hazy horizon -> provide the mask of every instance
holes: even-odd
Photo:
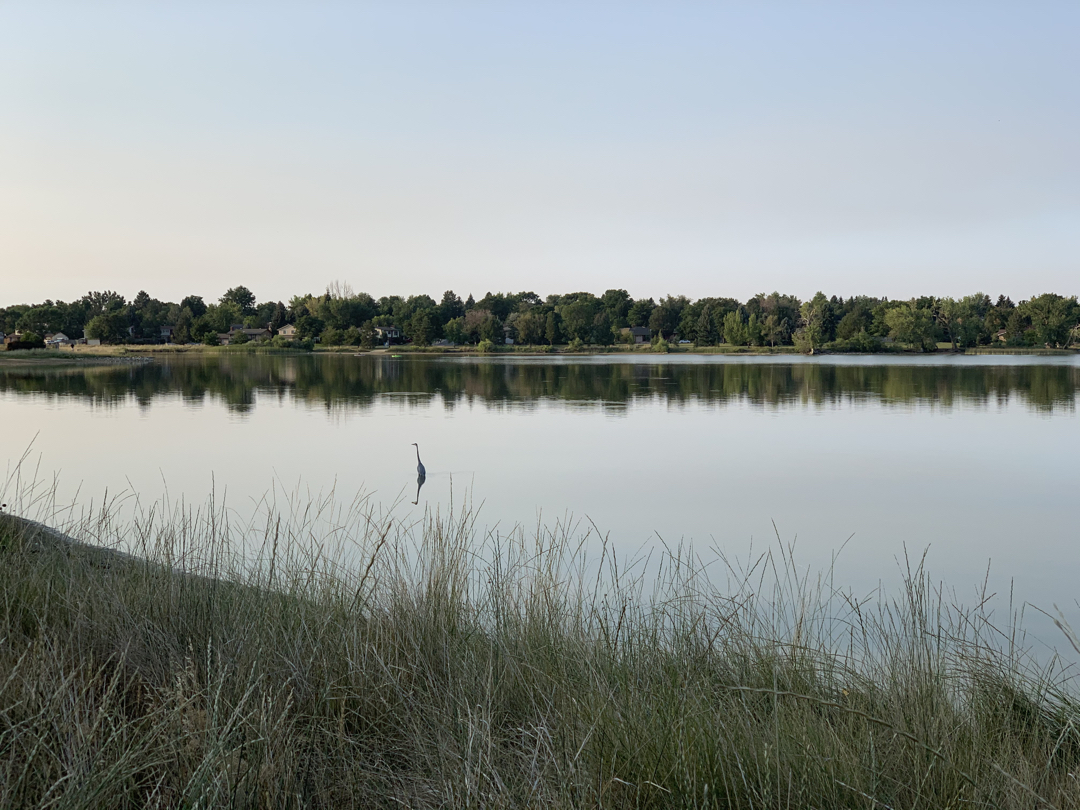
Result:
[[[7,3],[0,10],[0,305],[77,297],[92,289],[114,289],[131,299],[140,288],[166,301],[197,293],[210,300],[241,283],[265,301],[321,290],[336,279],[374,295],[532,290],[541,294],[626,288],[635,298],[671,294],[747,297],[759,292],[907,297],[918,295],[1080,293],[1080,160],[1077,153],[1080,8],[1072,4],[910,4],[891,9],[829,3],[758,6],[481,4],[368,6],[58,5]]]

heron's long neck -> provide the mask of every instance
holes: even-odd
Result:
[[[422,463],[420,459],[419,453],[418,446],[416,446],[416,451],[418,462],[418,463]]]

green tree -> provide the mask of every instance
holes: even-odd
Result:
[[[120,341],[127,337],[127,315],[121,310],[111,310],[95,316],[87,323],[85,331],[86,337],[100,340],[104,343],[112,343]]]
[[[949,339],[953,352],[958,350],[958,336],[963,310],[962,305],[949,296],[938,300],[934,312],[935,320],[945,336]]]
[[[651,297],[647,299],[639,299],[633,302],[627,313],[627,318],[630,326],[635,327],[642,327],[647,326],[653,311],[657,306]]]
[[[836,338],[842,340],[849,340],[853,338],[862,331],[866,330],[871,321],[870,314],[865,308],[856,308],[848,312],[842,316],[837,325],[836,332]]]
[[[618,328],[628,325],[627,319],[633,300],[625,289],[608,289],[600,298],[603,308],[607,311],[613,325]]]
[[[81,300],[85,308],[87,318],[91,319],[98,315],[119,310],[123,308],[126,302],[124,297],[113,291],[107,290],[98,292],[92,291],[87,293]]]
[[[463,316],[452,319],[445,324],[444,329],[444,337],[453,344],[463,344],[468,342],[468,335],[465,329]]]
[[[184,298],[180,303],[181,309],[185,308],[189,309],[194,318],[199,318],[205,314],[207,307],[202,297],[192,295]]]
[[[554,310],[548,313],[546,322],[545,335],[551,347],[557,342],[562,342],[561,316]]]
[[[1031,325],[1032,339],[1035,345],[1058,347],[1067,345],[1072,330],[1080,319],[1080,308],[1075,297],[1068,298],[1052,293],[1046,293],[1022,303],[1018,309],[1029,319]]]
[[[359,345],[363,348],[369,350],[374,348],[377,336],[372,322],[370,320],[361,325],[360,330],[360,341]]]
[[[811,353],[825,343],[827,339],[827,319],[831,317],[831,309],[829,300],[819,290],[811,300],[803,304],[800,310],[802,332],[801,337]]]
[[[775,346],[784,342],[787,336],[786,321],[782,322],[777,314],[774,313],[767,316],[762,326],[762,339],[771,346]]]
[[[464,317],[465,311],[465,306],[460,297],[455,294],[452,290],[448,290],[443,293],[442,299],[438,307],[439,322],[444,325],[454,318],[460,318]]]
[[[600,302],[592,296],[581,296],[575,301],[562,305],[559,310],[562,320],[563,330],[566,336],[571,339],[577,339],[583,342],[589,341],[592,335],[594,320],[600,308]]]
[[[724,339],[726,343],[737,346],[745,346],[749,344],[749,335],[740,313],[738,312],[730,312],[724,317],[723,331]]]
[[[611,314],[605,309],[600,309],[594,316],[590,337],[591,342],[596,345],[605,346],[609,346],[614,342],[615,334],[613,328]]]
[[[420,346],[425,346],[430,345],[434,337],[435,331],[431,316],[426,309],[415,314],[409,322],[409,334],[412,338],[414,344]]]
[[[694,337],[696,345],[707,346],[712,346],[717,344],[719,337],[719,331],[714,315],[712,305],[706,305],[702,310],[697,323]]]
[[[931,351],[936,347],[932,314],[929,308],[919,306],[916,298],[906,303],[888,310],[884,316],[889,327],[891,337],[899,342],[924,351]]]
[[[546,323],[545,317],[534,310],[518,314],[514,322],[519,342],[523,344],[534,345],[542,343],[544,339]]]
[[[254,314],[255,298],[254,294],[247,288],[243,286],[237,286],[226,291],[226,293],[219,298],[219,303],[224,304],[231,303],[236,305],[239,309],[242,315]]]
[[[186,344],[192,342],[192,329],[194,322],[194,316],[188,307],[182,308],[174,326],[172,338],[173,342],[180,344]]]

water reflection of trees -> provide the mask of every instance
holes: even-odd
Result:
[[[446,408],[475,403],[493,407],[527,408],[542,400],[558,400],[572,407],[601,405],[616,410],[643,398],[656,398],[676,406],[688,403],[745,403],[768,408],[788,405],[825,406],[855,401],[872,401],[887,405],[929,403],[948,409],[959,403],[988,404],[1017,398],[1038,411],[1074,410],[1080,378],[1080,367],[1061,365],[960,366],[898,365],[837,365],[810,363],[732,363],[728,364],[483,362],[329,356],[236,356],[182,359],[136,366],[59,370],[0,369],[0,391],[82,399],[103,407],[131,399],[148,406],[156,397],[177,396],[194,403],[214,397],[238,412],[250,409],[258,397],[292,398],[314,406],[330,408],[367,408],[382,397],[400,397],[407,403],[430,402],[435,394]]]

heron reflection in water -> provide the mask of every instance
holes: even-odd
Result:
[[[417,443],[412,443],[416,450],[418,463],[417,468],[418,477],[417,478],[417,487],[416,498],[413,503],[413,505],[418,505],[420,491],[426,480],[426,470],[420,459],[418,445]]]

